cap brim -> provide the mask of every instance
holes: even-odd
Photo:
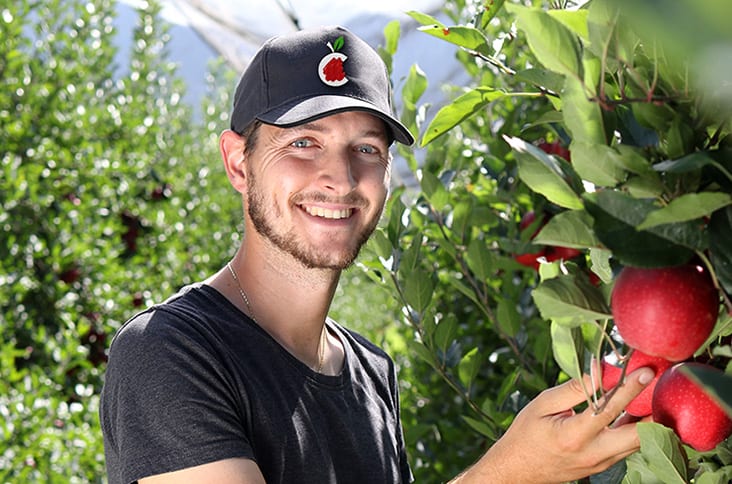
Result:
[[[389,113],[379,109],[372,104],[352,97],[332,95],[323,95],[289,103],[277,107],[257,116],[260,121],[280,127],[291,127],[341,112],[352,111],[363,111],[368,112],[382,119],[390,129],[392,137],[397,141],[408,146],[414,143],[414,137],[406,127]]]

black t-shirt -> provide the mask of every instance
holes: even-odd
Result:
[[[187,287],[172,299],[135,316],[120,329],[112,343],[100,410],[109,483],[131,483],[140,478],[233,457],[243,457],[255,460],[268,483],[380,483],[411,481],[399,418],[398,394],[395,367],[387,355],[369,341],[329,320],[329,328],[340,338],[345,350],[345,365],[339,376],[317,374],[287,351],[211,286],[201,285]]]

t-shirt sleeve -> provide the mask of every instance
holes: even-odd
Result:
[[[133,482],[140,478],[234,457],[252,458],[253,454],[237,408],[246,408],[234,390],[222,359],[217,354],[208,336],[196,323],[159,309],[138,315],[118,332],[111,347],[100,407],[101,426],[103,431],[108,474],[110,484]]]

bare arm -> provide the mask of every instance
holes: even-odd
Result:
[[[247,484],[265,484],[264,478],[256,463],[252,460],[240,458],[222,460],[173,472],[157,475],[139,480],[140,484]]]
[[[496,442],[478,462],[451,482],[455,484],[465,484],[489,482],[496,484],[520,482],[530,484],[545,484],[572,481],[601,471],[638,450],[640,445],[635,423],[612,425],[628,403],[652,380],[653,372],[647,368],[634,371],[607,403],[603,411],[595,414],[591,408],[577,414],[571,409],[586,399],[579,381],[573,380],[544,391],[520,412],[506,434]],[[585,384],[591,389],[590,377],[585,375]]]

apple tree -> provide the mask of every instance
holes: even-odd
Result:
[[[624,367],[634,350],[618,334],[610,301],[615,281],[624,268],[653,270],[691,265],[708,274],[714,293],[713,327],[688,359],[688,375],[729,419],[732,413],[732,162],[730,66],[729,4],[721,1],[655,2],[653,10],[646,2],[595,0],[577,6],[571,2],[533,3],[449,1],[444,8],[450,24],[419,12],[410,13],[425,34],[452,44],[471,79],[468,86],[452,86],[453,101],[436,112],[420,102],[427,80],[416,65],[402,85],[403,120],[420,133],[420,151],[401,151],[415,178],[395,192],[387,211],[387,222],[374,240],[372,257],[364,265],[400,302],[411,353],[420,356],[402,364],[415,375],[403,390],[407,435],[413,450],[415,473],[447,475],[456,461],[476,459],[480,449],[465,449],[465,430],[475,430],[477,447],[490,445],[510,423],[515,412],[542,388],[591,370],[589,360],[614,355]],[[681,440],[675,431],[658,423],[640,423],[641,451],[594,479],[598,482],[728,482],[732,476],[732,449],[728,438],[701,452]],[[387,28],[387,58],[395,52],[395,26]],[[588,390],[588,405],[599,405],[598,396]],[[662,326],[649,330],[672,333]],[[456,428],[456,414],[465,422]]]
[[[163,300],[181,285],[204,277],[232,253],[241,211],[218,163],[216,136],[226,121],[219,116],[229,101],[212,90],[211,107],[195,120],[191,108],[183,102],[184,88],[166,54],[167,28],[158,17],[160,6],[153,1],[140,7],[127,62],[118,64],[114,3],[108,0],[51,2],[20,0],[0,6],[0,280],[0,429],[0,480],[4,482],[100,482],[105,471],[98,419],[98,397],[111,335],[129,316],[155,301]],[[216,78],[216,89],[229,89],[235,78]]]

